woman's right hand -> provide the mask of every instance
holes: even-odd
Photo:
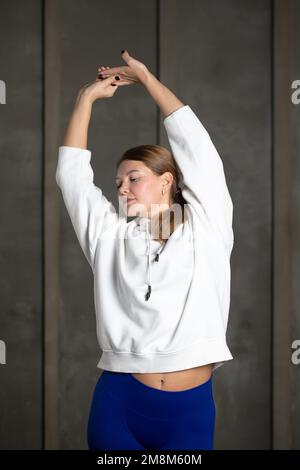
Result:
[[[139,83],[144,84],[150,72],[149,71],[145,64],[130,56],[126,49],[122,54],[122,58],[127,64],[127,66],[107,67],[103,67],[103,66],[98,69],[98,73],[102,76],[105,81],[106,77],[119,76],[120,80],[117,82],[119,86],[125,85],[129,85],[135,83]]]
[[[115,76],[111,76],[101,81],[100,78],[97,78],[93,81],[88,83],[79,89],[78,98],[79,99],[83,97],[87,99],[92,103],[98,99],[109,98],[115,94],[118,87],[118,82],[115,78]]]

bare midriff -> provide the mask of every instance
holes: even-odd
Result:
[[[172,372],[154,373],[131,373],[138,380],[148,386],[162,390],[171,391],[183,391],[197,386],[208,381],[211,376],[213,364],[208,364],[206,365]]]

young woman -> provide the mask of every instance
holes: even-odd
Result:
[[[226,336],[230,299],[230,258],[233,245],[232,215],[233,205],[227,186],[222,162],[207,132],[190,107],[184,104],[141,63],[123,50],[122,57],[127,65],[112,68],[100,66],[98,78],[80,89],[59,154],[56,178],[81,247],[93,271],[98,341],[103,354],[97,366],[103,370],[94,391],[88,424],[88,443],[90,449],[213,449],[215,418],[215,407],[212,390],[212,372],[232,357],[226,342]],[[147,144],[128,149],[116,163],[116,183],[120,205],[126,216],[121,218],[99,188],[94,185],[90,152],[87,148],[87,137],[92,105],[96,100],[113,97],[120,85],[142,84],[161,110],[172,152],[161,146]],[[127,216],[135,218],[128,223]]]

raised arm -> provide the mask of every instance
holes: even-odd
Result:
[[[113,76],[102,83],[98,80],[87,85],[79,91],[69,122],[62,146],[58,150],[58,160],[56,172],[56,181],[62,192],[64,202],[79,242],[86,258],[93,270],[97,244],[103,233],[117,223],[119,219],[113,204],[105,197],[101,189],[94,184],[94,174],[90,163],[91,159],[91,151],[87,149],[88,128],[91,115],[92,105],[96,99],[111,97],[118,88],[111,85],[115,82]]]
[[[203,211],[212,227],[221,238],[228,252],[231,252],[233,244],[233,232],[232,228],[233,206],[226,182],[223,163],[208,133],[190,106],[184,104],[148,70],[143,80],[144,86],[160,108],[164,115],[164,124],[173,154],[181,173],[183,184],[183,195],[188,203],[195,208],[197,212]]]
[[[146,89],[160,108],[165,117],[170,115],[184,105],[175,95],[172,91],[163,84],[149,71],[146,75],[144,79],[143,84]]]
[[[113,96],[117,89],[115,77],[111,76],[104,81],[98,79],[85,85],[79,90],[71,116],[68,124],[63,143],[64,146],[76,147],[84,149],[87,149],[88,130],[93,103],[99,99],[108,98]]]
[[[150,72],[148,71],[143,80],[144,86],[160,108],[164,115],[164,125],[167,132],[169,142],[175,159],[180,170],[183,183],[183,195],[186,200],[198,212],[205,213],[207,219],[224,244],[229,255],[233,245],[233,232],[232,228],[233,206],[226,182],[223,163],[208,133],[190,106],[184,104],[164,85]]]
[[[63,146],[78,147],[78,148],[87,149],[88,129],[91,115],[92,107],[92,103],[89,91],[82,91],[81,89],[77,96],[73,110],[69,122],[65,135],[63,142]]]

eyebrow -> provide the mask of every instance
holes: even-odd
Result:
[[[140,171],[139,169],[133,169],[129,171],[125,174],[127,175],[133,172]],[[116,181],[122,179],[120,177],[116,177]]]

